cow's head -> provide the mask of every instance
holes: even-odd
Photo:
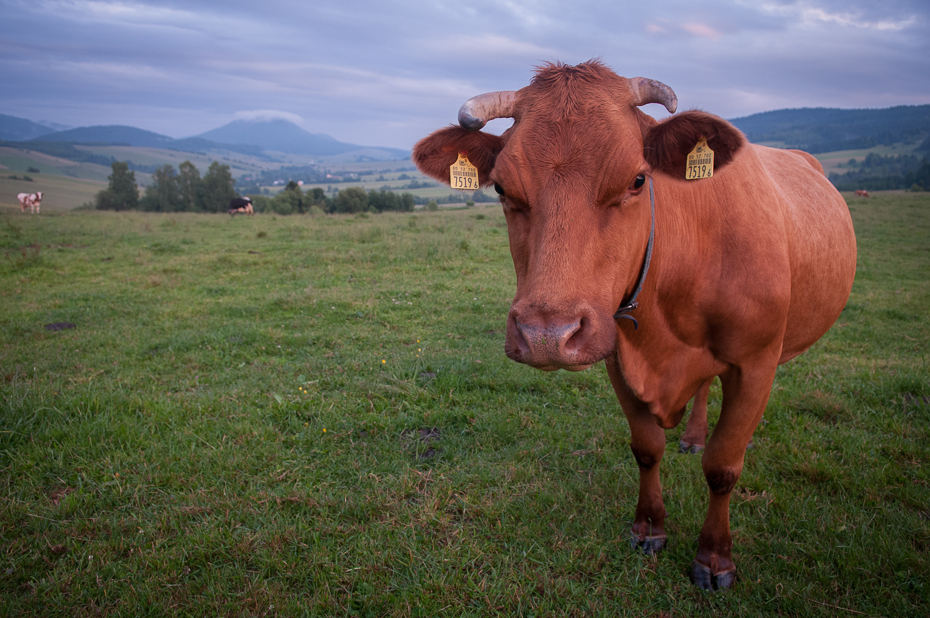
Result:
[[[508,226],[511,251],[517,275],[517,289],[508,318],[506,352],[511,359],[543,369],[583,369],[613,353],[617,335],[614,314],[621,302],[631,294],[639,274],[650,230],[649,176],[661,173],[684,179],[686,156],[703,136],[715,153],[716,170],[730,162],[745,140],[735,128],[717,117],[700,112],[684,112],[659,123],[637,108],[648,103],[661,103],[674,114],[678,99],[669,87],[650,79],[620,77],[595,60],[578,66],[549,65],[540,69],[530,85],[516,92],[492,93],[470,99],[459,112],[460,126],[441,129],[417,143],[412,157],[422,172],[449,184],[451,166],[462,152],[477,169],[481,186],[492,186],[500,196]],[[515,122],[501,137],[479,131],[489,119],[511,117]]]

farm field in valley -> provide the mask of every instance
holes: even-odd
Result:
[[[26,616],[142,615],[329,616],[927,616],[930,608],[930,194],[884,192],[867,199],[848,197],[860,247],[853,295],[834,328],[807,353],[782,367],[730,507],[739,579],[731,591],[707,594],[692,587],[687,576],[708,502],[699,456],[676,453],[684,424],[669,432],[662,470],[669,545],[659,556],[644,556],[628,546],[639,481],[625,420],[601,364],[583,373],[544,373],[509,361],[503,354],[504,327],[515,280],[500,206],[398,214],[296,216],[67,212],[51,208],[38,216],[23,215],[3,198],[0,220],[0,614]],[[710,425],[719,415],[720,389],[711,392]]]

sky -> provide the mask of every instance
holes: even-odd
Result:
[[[700,109],[728,118],[795,107],[877,108],[930,103],[930,0],[650,0],[483,0],[433,1],[311,0],[214,1],[0,0],[0,113],[71,126],[126,124],[177,138],[193,136],[242,118],[285,118],[308,130],[354,144],[410,149],[418,139],[455,121],[458,107],[470,97],[487,91],[518,89],[528,84],[536,67],[548,62],[579,63],[596,57],[622,75],[659,79],[677,92],[680,110]],[[666,115],[661,105],[647,105],[644,110],[660,119]]]

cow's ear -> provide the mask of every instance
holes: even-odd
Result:
[[[477,168],[481,187],[490,184],[489,174],[493,168],[497,156],[503,147],[502,137],[478,131],[469,131],[457,126],[452,126],[437,131],[419,141],[414,147],[412,159],[421,172],[446,184],[450,184],[450,166],[456,162],[460,153],[464,153],[469,161]]]
[[[685,178],[687,156],[702,137],[706,137],[708,146],[714,151],[714,171],[721,169],[733,160],[738,152],[746,143],[746,137],[730,123],[714,115],[697,111],[688,111],[673,116],[646,129],[644,136],[644,157],[651,167],[676,177]]]

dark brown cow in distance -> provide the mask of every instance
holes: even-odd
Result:
[[[681,422],[688,400],[718,375],[724,396],[719,419],[703,451],[702,466],[709,489],[709,507],[690,574],[696,585],[710,589],[730,587],[736,578],[729,521],[729,499],[742,471],[746,448],[767,404],[778,365],[804,352],[826,332],[841,313],[850,293],[856,266],[856,242],[848,208],[815,159],[806,153],[752,145],[730,123],[705,112],[687,111],[658,122],[637,108],[648,103],[662,103],[674,114],[678,102],[670,87],[650,79],[620,77],[597,61],[576,66],[550,65],[540,68],[530,85],[516,92],[492,93],[473,98],[460,109],[460,126],[439,130],[416,144],[413,158],[424,173],[449,183],[451,166],[462,152],[477,169],[481,186],[493,185],[501,197],[517,279],[516,293],[507,319],[506,354],[514,360],[543,370],[582,370],[602,360],[630,426],[632,452],[640,470],[640,486],[632,533],[633,543],[647,552],[659,551],[666,542],[659,464],[665,450],[665,431]],[[716,156],[712,177],[686,181],[686,158],[703,136]],[[488,119],[513,118],[514,124],[499,137],[479,130]]]
[[[229,206],[228,213],[232,215],[239,214],[246,214],[250,215],[254,214],[251,198],[247,197],[237,197],[232,199]]]

